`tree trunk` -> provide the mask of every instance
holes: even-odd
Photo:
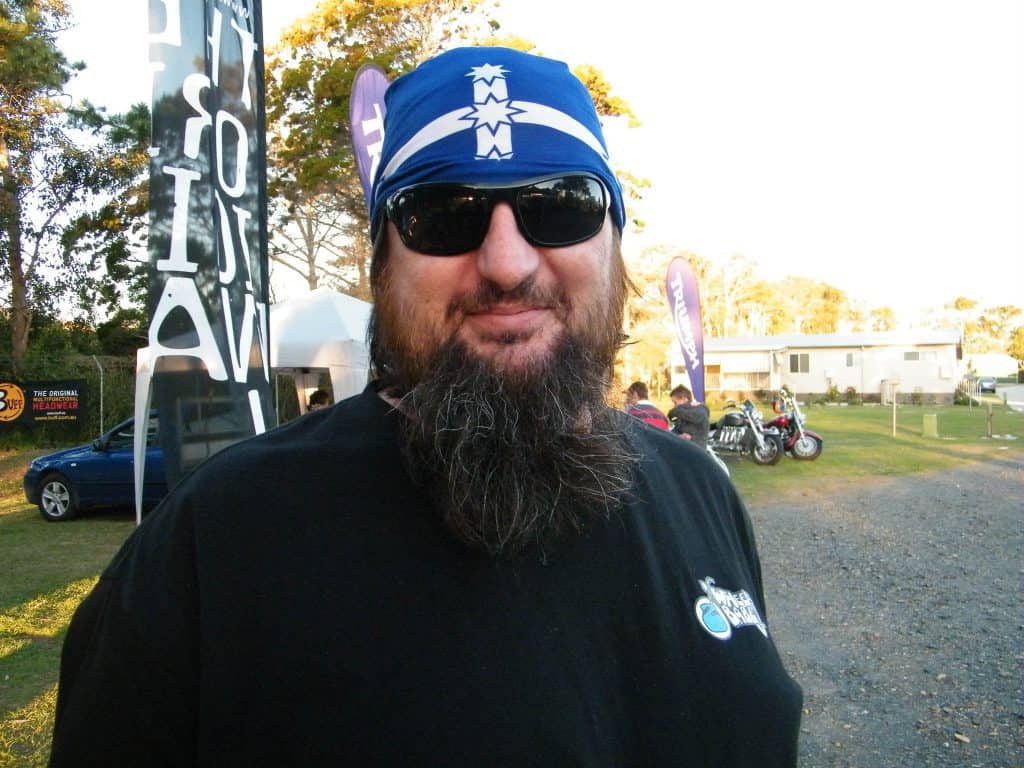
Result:
[[[23,261],[21,233],[21,203],[16,175],[10,167],[10,159],[6,142],[0,137],[0,216],[0,222],[7,239],[6,255],[12,283],[10,313],[13,366],[16,375],[26,353],[32,315],[28,305],[26,272]]]

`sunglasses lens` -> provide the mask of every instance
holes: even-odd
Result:
[[[427,255],[453,255],[467,252],[478,247],[486,233],[490,215],[490,208],[487,198],[468,188],[449,185],[429,185],[400,191],[388,202],[388,214],[403,242],[408,248]]]
[[[387,203],[387,213],[406,247],[423,254],[441,256],[462,254],[479,248],[487,233],[494,204],[501,199],[513,205],[518,223],[524,237],[535,246],[560,247],[581,242],[597,234],[603,225],[607,208],[603,184],[592,176],[574,175],[547,179],[515,188],[493,188],[451,184],[426,184],[397,191]]]
[[[581,242],[597,234],[601,229],[605,220],[606,204],[603,186],[597,179],[587,176],[568,176],[535,183],[520,189],[516,198],[520,223],[528,239],[536,245],[554,247],[565,246]]]

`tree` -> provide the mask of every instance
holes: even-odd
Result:
[[[997,352],[1004,350],[1008,343],[1015,323],[1024,311],[1019,306],[1005,305],[981,308],[977,300],[964,297],[959,297],[943,306],[947,314],[942,322],[947,326],[954,325],[962,330],[964,351],[972,354]]]
[[[800,329],[804,333],[819,334],[834,333],[838,331],[840,319],[848,302],[846,295],[843,291],[824,283],[818,283],[815,289],[810,293],[808,302],[810,311],[810,316]]]
[[[1005,348],[1012,332],[1013,324],[1022,314],[1021,308],[1009,304],[987,308],[981,313],[976,322],[979,336],[987,338],[980,343],[985,346],[984,351],[998,351]]]
[[[1019,371],[1024,371],[1024,326],[1017,326],[1010,335],[1007,351],[1017,362]]]
[[[70,123],[85,130],[95,142],[88,158],[88,172],[80,178],[80,192],[92,199],[93,205],[79,208],[61,235],[65,263],[76,277],[78,305],[90,312],[98,306],[117,313],[129,303],[137,308],[145,305],[148,288],[148,254],[145,247],[149,212],[149,150],[152,119],[148,105],[138,103],[126,113],[110,116],[86,103],[69,115]]]
[[[44,213],[35,225],[30,222],[25,203],[39,177],[40,170],[35,163],[39,147],[51,133],[53,118],[62,111],[57,97],[75,69],[57,48],[55,38],[68,24],[68,14],[61,0],[0,0],[0,248],[2,276],[11,287],[4,297],[7,301],[12,340],[12,355],[16,365],[23,359],[27,346],[34,306],[42,303],[42,286],[33,286],[38,276],[40,261],[39,241],[32,242],[32,232],[46,230],[53,218]]]
[[[896,325],[896,318],[894,310],[887,306],[882,306],[871,310],[870,315],[871,330],[883,332],[893,330]]]
[[[629,292],[624,314],[623,329],[627,339],[615,368],[624,383],[639,379],[658,389],[665,380],[668,350],[674,338],[674,327],[670,318],[665,290],[665,280],[668,267],[675,255],[662,248],[655,247],[646,249],[638,254],[624,254],[629,276],[634,290]],[[703,266],[692,254],[680,254],[689,260],[696,270]]]
[[[118,199],[118,194],[136,183],[147,165],[148,109],[140,106],[127,115],[110,118],[90,104],[67,106],[63,88],[82,64],[70,64],[56,45],[56,36],[71,22],[64,0],[0,0],[0,279],[0,299],[6,304],[11,336],[11,352],[16,368],[27,352],[34,317],[40,312],[55,315],[62,301],[76,294],[90,313],[100,299],[116,305],[121,299],[112,285],[125,276],[122,272],[127,247],[126,234],[133,226],[132,218],[118,213],[133,213],[136,225],[145,210],[144,197],[133,204]],[[102,229],[108,233],[105,246],[95,237]],[[106,276],[106,292],[95,290],[103,281]]]
[[[494,29],[477,12],[484,8],[488,0],[323,0],[313,13],[295,23],[282,37],[280,47],[267,56],[268,196],[270,200],[271,242],[269,254],[278,264],[303,276],[312,289],[323,277],[346,293],[368,299],[368,221],[351,146],[349,126],[349,98],[355,74],[362,65],[371,62],[381,66],[391,78],[400,75],[454,40],[465,39]]]
[[[349,98],[355,74],[365,63],[377,63],[392,79],[455,43],[499,44],[527,51],[535,48],[528,39],[495,36],[499,26],[487,16],[495,0],[322,0],[316,10],[285,31],[279,47],[267,56],[268,197],[271,241],[269,255],[277,264],[300,275],[312,289],[324,281],[351,295],[369,299],[369,223],[351,147],[349,120]],[[574,70],[590,91],[600,115],[636,119],[625,100],[613,95],[611,87],[596,68],[584,65]],[[646,181],[626,177],[627,194],[639,194]]]

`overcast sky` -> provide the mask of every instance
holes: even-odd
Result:
[[[547,56],[596,65],[643,121],[640,129],[608,131],[613,161],[654,184],[639,213],[650,225],[644,242],[660,242],[716,260],[738,252],[757,262],[760,276],[780,279],[791,273],[826,281],[871,304],[902,308],[938,306],[961,294],[989,303],[1024,305],[1024,5],[1016,0],[734,0],[730,2],[637,0],[603,9],[588,0],[504,0],[499,15],[506,31],[532,39]],[[70,55],[88,64],[74,92],[117,110],[149,96],[146,3],[135,0],[71,0],[80,27],[64,39]],[[283,25],[314,6],[313,0],[263,0],[268,43]]]

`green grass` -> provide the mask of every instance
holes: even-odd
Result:
[[[824,437],[824,451],[816,461],[797,461],[786,455],[776,466],[757,466],[751,459],[725,456],[735,483],[748,503],[752,505],[788,490],[840,489],[844,484],[869,482],[873,478],[947,469],[967,461],[987,460],[1008,451],[1024,451],[1024,413],[1014,412],[993,397],[990,402],[970,408],[963,406],[927,406],[903,405],[896,408],[896,429],[893,435],[893,409],[889,406],[807,406],[803,408],[809,429]],[[924,437],[924,417],[933,413],[937,420],[938,438]],[[999,437],[988,438],[988,404],[992,404],[992,434]]]
[[[48,760],[61,642],[72,612],[134,526],[131,511],[94,515],[63,523],[47,523],[24,499],[20,480],[31,457],[44,451],[0,452],[0,766],[44,766]],[[840,492],[850,484],[869,482],[872,478],[942,470],[969,462],[994,460],[1007,451],[1024,451],[1024,414],[1012,412],[992,397],[992,434],[1014,436],[1019,439],[988,438],[986,407],[900,406],[896,415],[896,434],[892,434],[892,408],[807,406],[808,427],[824,437],[824,452],[817,461],[807,462],[784,457],[777,466],[757,466],[750,458],[726,457],[735,482],[750,507],[788,493]],[[923,438],[924,414],[936,414],[939,438]]]
[[[61,640],[74,610],[135,524],[131,511],[96,514],[64,523],[48,523],[24,500],[21,479],[29,459],[45,451],[0,452],[0,766],[44,766],[48,760]]]

